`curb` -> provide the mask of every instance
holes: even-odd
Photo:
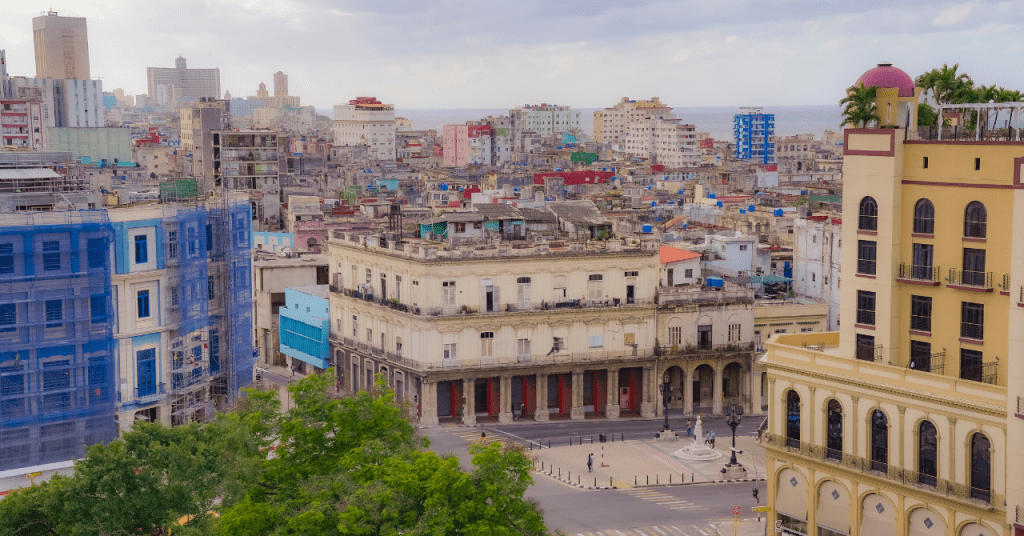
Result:
[[[578,484],[557,476],[553,474],[536,471],[539,474],[546,476],[550,478],[580,489],[595,490],[606,490],[619,489],[614,486],[610,487],[606,486],[597,486],[597,487],[586,485]]]
[[[677,486],[688,486],[712,484],[739,483],[746,482],[766,482],[766,478],[759,478],[757,479],[740,479],[718,480],[711,480],[698,482],[668,483],[664,484],[642,485],[633,486],[632,489]]]

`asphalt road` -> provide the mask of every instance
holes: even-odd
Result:
[[[542,475],[534,474],[534,485],[527,490],[526,496],[537,501],[543,511],[550,530],[559,529],[569,534],[653,527],[676,527],[665,534],[682,534],[692,536],[712,536],[717,533],[711,524],[732,523],[732,507],[741,506],[740,521],[757,519],[751,508],[757,505],[752,495],[753,483],[716,484],[661,486],[613,490],[583,490],[571,487]],[[431,440],[430,450],[440,453],[453,453],[460,457],[464,469],[471,469],[468,453],[469,438],[477,430],[490,428],[506,437],[519,436],[534,440],[567,441],[570,434],[590,436],[590,432],[625,433],[628,440],[631,434],[639,435],[659,430],[661,421],[572,421],[563,423],[534,423],[475,428],[437,428],[420,430]],[[722,418],[710,418],[704,429],[714,429],[719,437],[729,430]],[[752,418],[749,424],[745,418],[737,433],[754,433],[762,418]],[[758,484],[761,501],[766,497],[765,482]],[[642,534],[659,534],[658,530],[644,530]]]

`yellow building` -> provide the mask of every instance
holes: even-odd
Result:
[[[1024,473],[1020,463],[1024,426],[1019,415],[1021,335],[1009,326],[1020,325],[1024,296],[1010,289],[1020,287],[1024,248],[1013,232],[1024,223],[1024,210],[1014,211],[1020,188],[1020,142],[961,142],[909,140],[902,129],[846,129],[844,168],[843,280],[840,332],[774,335],[765,346],[770,405],[767,435],[771,522],[782,520],[785,534],[955,535],[1009,535],[1020,514]]]

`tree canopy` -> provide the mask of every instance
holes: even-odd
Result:
[[[848,88],[846,97],[840,100],[840,104],[845,106],[842,113],[843,123],[857,127],[867,127],[873,122],[877,124],[880,120],[877,114],[876,101],[876,86],[865,86],[863,82]]]
[[[111,444],[90,446],[71,477],[56,476],[42,485],[17,491],[0,501],[0,536],[154,534],[171,527],[174,535],[425,535],[442,534],[489,535],[540,535],[549,533],[537,504],[522,497],[531,482],[531,461],[519,446],[477,445],[471,448],[474,468],[468,473],[460,469],[458,458],[426,451],[427,440],[417,435],[404,407],[397,403],[381,377],[375,390],[340,399],[327,395],[333,387],[333,370],[289,385],[295,406],[282,414],[276,391],[250,390],[234,412],[219,415],[212,423],[172,427],[140,421]],[[184,526],[174,525],[182,516],[188,516]]]

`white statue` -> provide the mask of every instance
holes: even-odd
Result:
[[[695,426],[694,431],[694,444],[697,444],[703,440],[702,420],[700,416],[698,416]]]

